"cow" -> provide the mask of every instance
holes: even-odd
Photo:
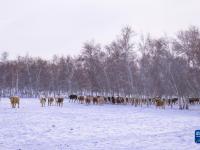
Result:
[[[200,102],[199,98],[189,98],[189,103],[192,104],[196,104],[194,103],[198,104]]]
[[[150,98],[148,98],[146,99],[147,103],[147,107],[151,106],[152,104],[152,99]]]
[[[135,107],[137,107],[140,103],[140,99],[136,98],[134,100]]]
[[[11,96],[10,99],[11,104],[12,108],[16,108],[16,106],[17,104],[19,109],[20,99],[18,96]]]
[[[108,103],[108,98],[106,97],[104,97],[104,102],[107,103]]]
[[[93,99],[92,96],[86,96],[85,101],[85,103],[89,105]]]
[[[172,98],[171,101],[171,103],[175,105],[177,103],[178,99],[179,98]]]
[[[69,97],[69,99],[73,102],[75,102],[77,100],[78,96],[74,94],[71,94]]]
[[[54,98],[52,97],[48,97],[48,106],[51,106],[53,104],[54,100]]]
[[[119,104],[121,103],[121,98],[119,97],[116,98],[116,103]]]
[[[179,98],[173,98],[171,99],[166,99],[166,103],[167,103],[169,107],[170,105],[172,109],[173,105],[175,105],[177,103],[178,99]]]
[[[121,104],[125,104],[125,98],[121,97],[120,98]]]
[[[116,102],[114,95],[113,97],[112,95],[111,100],[112,104],[115,104]]]
[[[98,98],[97,97],[93,97],[92,101],[94,105],[95,104],[98,104]]]
[[[41,107],[45,107],[46,102],[46,98],[45,97],[41,97],[40,99]]]
[[[129,99],[131,98],[125,97],[125,104],[128,104],[129,103]]]
[[[83,104],[84,102],[84,96],[78,96],[79,103]]]
[[[165,109],[165,100],[160,100],[162,99],[158,98],[154,100],[156,101],[155,102],[156,108],[161,108]]]
[[[130,98],[130,104],[133,105],[134,105],[134,98]]]
[[[100,96],[97,96],[98,105],[99,104],[104,104],[105,100],[104,102],[104,97]]]
[[[56,100],[56,105],[60,107],[64,106],[63,105],[64,99],[63,97],[58,97],[54,100]]]
[[[111,103],[111,97],[107,97],[108,103]]]

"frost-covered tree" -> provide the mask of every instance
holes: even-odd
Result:
[[[3,96],[17,95],[29,97],[35,97],[41,94],[50,95],[73,94],[71,93],[90,95],[116,95],[138,97],[154,97],[158,96],[168,98],[175,97],[179,97],[179,103],[180,109],[188,108],[188,101],[189,97],[200,97],[200,91],[200,35],[199,28],[195,27],[191,27],[186,30],[179,31],[175,38],[170,38],[166,36],[158,38],[154,38],[149,35],[138,41],[135,32],[128,26],[123,28],[117,38],[107,45],[103,46],[92,41],[84,43],[80,54],[75,57],[67,56],[59,56],[55,55],[52,59],[47,60],[37,57],[36,58],[29,56],[19,56],[13,60],[8,60],[8,53],[6,52],[1,53],[0,66],[0,94]]]

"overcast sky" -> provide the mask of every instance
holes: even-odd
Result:
[[[93,39],[97,42],[104,44],[108,43],[115,39],[115,36],[120,33],[121,28],[129,24],[138,33],[145,33],[149,32],[155,36],[160,36],[165,34],[174,35],[178,29],[185,29],[191,25],[195,25],[200,27],[200,0],[0,0],[0,52],[4,51],[8,51],[11,58],[28,53],[32,56],[40,56],[46,58],[50,58],[53,54],[66,55],[68,54],[75,55],[79,53],[82,47],[84,42]]]

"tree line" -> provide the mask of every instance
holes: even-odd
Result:
[[[127,26],[122,29],[120,34],[110,43],[104,46],[94,41],[90,41],[83,44],[80,54],[74,57],[70,56],[59,56],[55,55],[49,60],[43,59],[39,57],[23,56],[19,56],[14,60],[10,60],[8,52],[3,52],[1,55],[0,68],[0,92],[1,96],[5,96],[17,95],[25,97],[37,97],[42,93],[48,95],[74,94],[87,95],[116,95],[138,97],[154,97],[158,96],[163,97],[200,97],[200,32],[198,27],[192,26],[185,30],[178,31],[174,37],[163,36],[158,38],[155,38],[149,35],[139,35],[135,33],[131,27]]]

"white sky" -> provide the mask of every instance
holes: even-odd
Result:
[[[53,54],[66,55],[68,54],[75,55],[79,53],[82,47],[84,42],[93,39],[97,42],[104,44],[111,42],[119,34],[122,27],[129,24],[138,33],[145,33],[149,32],[155,36],[160,36],[166,33],[173,36],[179,29],[185,29],[192,24],[200,27],[200,0],[0,0],[0,52],[4,51],[8,51],[12,59],[18,55],[24,55],[28,53],[32,56],[39,56],[50,59]]]

